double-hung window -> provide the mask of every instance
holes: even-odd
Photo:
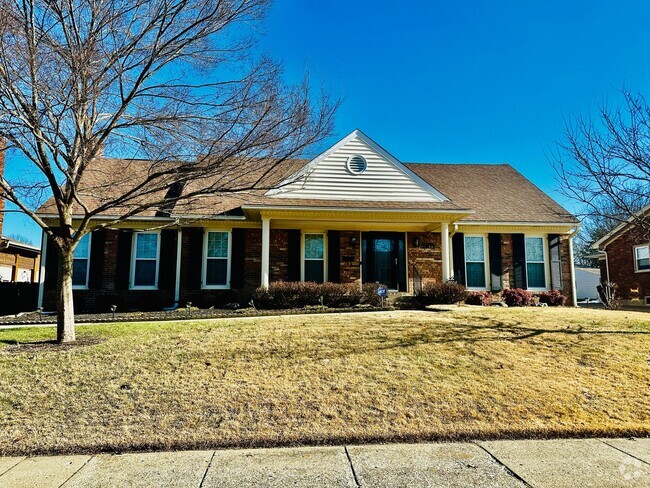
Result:
[[[465,255],[466,277],[466,286],[470,289],[487,289],[487,284],[486,275],[485,240],[483,236],[465,236]]]
[[[325,234],[304,234],[303,275],[303,281],[309,281],[319,283],[325,282]]]
[[[541,237],[525,237],[525,244],[526,267],[527,285],[528,289],[537,289],[546,290],[546,276],[545,253],[544,239]]]
[[[203,288],[230,288],[230,264],[231,246],[230,231],[208,231],[205,233],[204,244]]]
[[[73,257],[73,271],[72,284],[73,288],[82,289],[86,289],[88,285],[90,262],[90,254],[91,234],[89,233],[83,236],[76,246]]]
[[[640,246],[635,246],[634,250],[635,264],[635,268],[636,272],[646,271],[650,271],[650,245],[642,245]]]
[[[131,275],[131,289],[157,289],[160,247],[160,234],[157,232],[137,232],[134,236],[132,252]]]

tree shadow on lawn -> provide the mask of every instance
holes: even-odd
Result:
[[[544,336],[549,336],[549,340],[555,340],[560,336],[571,337],[611,335],[616,336],[629,336],[650,335],[650,331],[632,330],[605,330],[599,329],[593,330],[580,326],[553,329],[526,326],[521,322],[510,323],[499,321],[491,325],[471,324],[465,324],[423,325],[411,328],[404,328],[400,336],[378,335],[370,339],[364,338],[356,343],[352,341],[342,347],[343,351],[334,355],[339,357],[372,351],[376,351],[415,347],[430,344],[471,343],[488,342],[517,342]]]

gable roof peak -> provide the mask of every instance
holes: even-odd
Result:
[[[268,196],[305,198],[309,196],[318,199],[341,199],[344,195],[340,194],[341,187],[337,188],[333,181],[326,183],[331,191],[316,192],[314,187],[307,189],[311,178],[321,164],[330,165],[328,175],[320,175],[322,184],[322,178],[332,177],[332,172],[336,173],[340,179],[338,183],[351,190],[357,192],[356,196],[345,195],[346,198],[390,201],[391,200],[400,201],[407,197],[396,192],[394,186],[385,187],[387,175],[392,174],[401,182],[402,188],[411,188],[413,198],[424,201],[448,201],[448,198],[382,147],[360,129],[355,129],[332,146],[317,156],[302,168],[287,178],[266,194]],[[365,159],[369,158],[374,159],[375,169],[362,177],[360,173],[365,173],[365,169],[356,175],[346,174],[343,166],[331,167],[332,161],[345,157],[352,158],[358,152]],[[377,171],[382,172],[384,181],[377,180]],[[384,185],[384,194],[380,194],[382,185]],[[350,178],[360,178],[353,182]],[[351,171],[348,166],[347,173]]]

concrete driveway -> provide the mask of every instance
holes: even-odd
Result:
[[[420,487],[447,486],[514,487],[523,486],[546,487],[621,487],[650,486],[650,439],[584,439],[580,440],[520,441],[494,441],[490,442],[398,444],[328,447],[174,452],[33,457],[0,458],[0,486],[5,487],[255,487]]]

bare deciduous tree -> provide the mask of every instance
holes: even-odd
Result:
[[[650,203],[650,106],[642,95],[623,89],[621,93],[624,102],[618,107],[603,103],[598,106],[596,116],[580,115],[566,123],[563,140],[559,143],[552,159],[557,174],[561,193],[578,204],[578,213],[595,230],[595,234],[601,233],[629,220],[650,235],[650,219],[638,212]]]
[[[230,194],[259,188],[275,164],[297,156],[330,133],[337,103],[322,92],[314,101],[306,78],[296,86],[284,85],[280,66],[257,53],[253,32],[268,8],[269,0],[0,0],[0,134],[7,142],[7,150],[21,154],[30,163],[22,178],[0,178],[0,191],[45,230],[58,251],[58,341],[75,340],[72,289],[73,254],[78,241],[89,231],[114,225],[129,218],[209,195]],[[121,158],[112,169],[111,188],[97,173],[91,177],[93,163],[105,148]],[[49,197],[57,223],[51,226],[33,210]],[[240,184],[242,174],[254,175]],[[190,191],[177,191],[187,185]]]

